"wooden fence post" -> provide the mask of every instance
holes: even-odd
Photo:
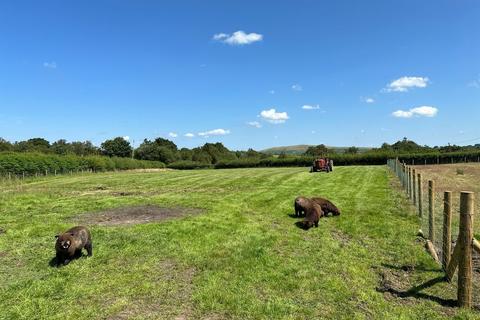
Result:
[[[414,207],[416,204],[416,188],[417,190],[416,185],[416,171],[417,170],[413,169],[412,176],[412,183],[413,197],[413,201]]]
[[[418,195],[418,209],[419,217],[422,218],[423,214],[423,200],[422,181],[422,177],[420,173],[419,172],[417,177]]]
[[[458,306],[466,308],[470,308],[472,304],[472,252],[473,232],[474,192],[461,192],[460,197],[460,227],[457,245],[460,245],[459,259],[458,288],[457,294],[458,302]]]
[[[452,193],[449,191],[444,191],[444,209],[443,232],[443,245],[442,262],[444,270],[446,270],[448,265],[450,261],[451,253],[451,231],[452,205],[451,207],[452,201]]]
[[[435,231],[434,224],[434,181],[430,180],[428,182],[428,192],[429,212],[429,239],[433,244],[434,242],[435,237],[434,233]]]
[[[407,177],[406,182],[406,188],[407,196],[410,196],[410,180],[411,176],[410,171],[410,167],[407,167],[407,172],[406,172],[407,174],[406,179]]]

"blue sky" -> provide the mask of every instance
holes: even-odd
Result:
[[[191,147],[218,140],[233,149],[261,149],[272,146],[298,144],[323,144],[339,146],[377,146],[384,142],[392,143],[405,136],[421,144],[436,145],[449,143],[467,144],[480,142],[480,1],[205,1],[0,1],[0,136],[12,141],[41,136],[49,139],[90,140],[96,144],[116,136],[127,136],[137,144],[144,138],[164,137],[172,139],[180,147]]]

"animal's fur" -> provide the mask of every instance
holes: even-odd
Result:
[[[297,216],[301,216],[301,215],[306,213],[306,211],[304,207],[303,206],[308,199],[308,198],[302,196],[298,196],[295,200],[294,202],[295,214]]]
[[[302,208],[305,213],[305,218],[302,222],[303,228],[308,229],[314,226],[318,228],[319,219],[323,216],[323,212],[321,208],[318,204],[307,198],[303,197],[298,197],[295,202],[295,204]]]
[[[91,235],[89,231],[86,227],[80,226],[76,226],[59,235],[56,236],[57,239],[55,244],[57,265],[62,264],[66,265],[73,259],[77,257],[81,256],[83,247],[85,248],[88,256],[92,256],[93,252],[92,244]]]
[[[331,213],[335,216],[341,215],[340,214],[341,212],[340,211],[332,202],[327,199],[320,197],[315,197],[310,199],[320,205],[325,216],[326,216],[330,213]]]

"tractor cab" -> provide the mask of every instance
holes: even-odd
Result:
[[[331,171],[333,171],[333,160],[331,160],[327,158],[319,158],[314,160],[310,172],[319,172],[324,171],[328,173]]]

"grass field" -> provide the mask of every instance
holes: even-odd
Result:
[[[415,237],[418,227],[417,219],[386,167],[340,167],[330,174],[309,174],[305,168],[248,169],[114,173],[44,178],[20,184],[1,185],[0,233],[0,319],[400,319],[479,319],[479,313],[450,307],[456,296],[456,285],[440,281],[443,275]],[[81,214],[88,212],[90,218],[114,207],[154,205],[171,208],[201,208],[183,217],[144,224],[110,225],[90,223],[94,242],[93,258],[82,258],[58,269],[48,265],[54,255],[54,234],[74,225]],[[305,231],[296,227],[293,212],[293,200],[298,194],[327,196],[341,208],[342,216],[321,219],[319,227]]]

